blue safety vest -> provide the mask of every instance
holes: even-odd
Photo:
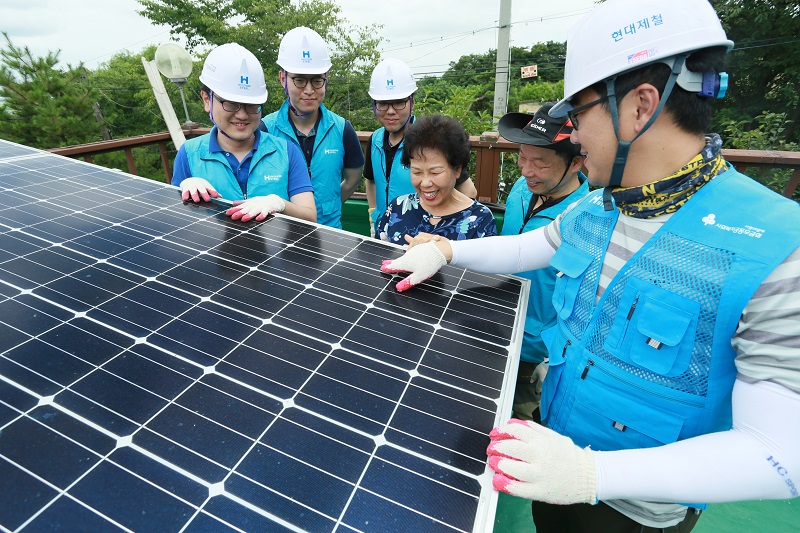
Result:
[[[341,186],[344,164],[344,150],[343,135],[345,124],[345,119],[326,109],[324,105],[320,105],[321,119],[317,127],[311,162],[309,170],[317,209],[317,223],[341,229],[341,215],[342,211]],[[278,111],[270,114],[263,119],[269,133],[278,136],[296,144],[302,150],[289,117],[289,106],[287,100]]]
[[[400,143],[393,159],[389,179],[386,178],[386,153],[384,145],[385,128],[380,128],[373,133],[370,144],[371,152],[371,161],[375,186],[376,210],[371,214],[374,227],[386,211],[389,201],[399,196],[416,192],[411,182],[409,169],[400,163],[404,138]],[[407,126],[412,124],[416,118],[412,116]]]
[[[542,333],[550,355],[550,369],[544,384],[540,414],[548,427],[571,438],[577,445],[602,451],[652,447],[731,428],[731,395],[736,372],[731,342],[744,307],[762,282],[800,243],[800,206],[731,169],[706,184],[660,228],[616,274],[599,300],[595,301],[602,264],[619,211],[603,211],[602,191],[591,194],[562,218],[561,229],[563,241],[550,264],[559,271],[552,302],[558,314],[558,324]]]
[[[262,132],[255,152],[252,156],[247,184],[247,198],[275,194],[288,201],[288,149],[285,141]],[[216,125],[209,134],[188,140],[183,144],[192,174],[204,178],[211,183],[225,200],[241,200],[246,198],[223,152],[209,152],[209,140],[211,135],[217,135]]]
[[[556,278],[556,270],[551,267],[519,273],[517,275],[531,280],[531,289],[529,294],[523,340],[520,357],[522,361],[540,363],[547,355],[547,350],[540,336],[542,331],[556,324],[556,314],[551,301]],[[514,185],[507,198],[502,231],[502,235],[518,235],[523,228],[524,218],[533,194],[528,187],[525,178],[521,177]],[[580,172],[581,185],[559,203],[538,212],[525,223],[523,233],[545,226],[551,222],[570,205],[589,193],[588,184],[584,175]]]

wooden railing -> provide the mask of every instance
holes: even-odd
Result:
[[[159,150],[166,183],[171,183],[172,167],[167,144],[171,142],[168,132],[161,132],[142,136],[50,149],[54,153],[75,158],[81,158],[92,163],[94,155],[122,150],[125,154],[129,173],[137,175],[132,150],[157,144]],[[480,202],[496,203],[502,157],[502,153],[516,153],[519,144],[508,141],[494,133],[488,133],[481,136],[470,137],[471,149],[476,152],[475,185],[478,191],[478,198]],[[723,149],[723,156],[743,173],[750,167],[771,168],[791,168],[793,172],[782,192],[784,196],[791,198],[800,185],[800,152]],[[363,148],[367,148],[371,136],[371,132],[358,132],[358,136]],[[208,127],[184,131],[187,138],[208,133]]]
[[[81,158],[92,164],[95,155],[119,151],[123,151],[127,160],[128,173],[138,175],[132,151],[135,148],[141,148],[154,145],[158,146],[166,183],[171,183],[172,173],[172,164],[170,160],[167,145],[172,140],[168,131],[119,139],[48,149],[52,153],[74,158]],[[184,135],[189,138],[209,133],[209,128],[184,129]]]

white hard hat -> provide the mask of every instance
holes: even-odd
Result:
[[[318,33],[307,27],[301,26],[288,31],[281,40],[278,54],[277,63],[284,71],[296,74],[323,74],[329,71],[332,65],[326,43]]]
[[[210,52],[205,60],[200,78],[201,82],[222,99],[242,103],[263,104],[267,99],[268,94],[263,70],[257,58],[249,51],[237,43],[229,43],[217,47]]]
[[[565,70],[565,98],[558,102],[549,113],[553,116],[562,116],[571,108],[569,102],[575,94],[595,83],[646,64],[664,60],[680,54],[715,46],[733,47],[733,42],[728,40],[715,11],[707,0],[608,0],[595,8],[570,29],[568,34]]]
[[[412,73],[407,64],[400,60],[392,58],[388,58],[380,62],[372,72],[368,94],[373,100],[393,100],[406,98],[412,94],[418,89]]]

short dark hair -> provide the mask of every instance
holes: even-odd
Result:
[[[469,136],[459,121],[444,115],[436,114],[418,118],[413,124],[408,127],[404,137],[401,163],[406,167],[410,166],[410,160],[421,155],[424,150],[429,149],[439,151],[452,168],[461,167],[462,171],[468,166],[470,159],[470,149]]]
[[[701,97],[695,93],[691,93],[675,85],[664,106],[663,111],[669,114],[678,127],[688,133],[704,134],[710,130],[713,112],[713,98]],[[616,97],[618,104],[626,94],[643,83],[649,83],[656,87],[661,95],[672,70],[665,63],[653,63],[620,75],[616,78],[615,85]],[[723,47],[712,47],[693,52],[686,60],[686,67],[692,72],[703,72],[711,70],[718,73],[723,71],[727,49]],[[590,87],[602,97],[607,96],[606,81],[601,81]],[[608,110],[609,102],[604,102],[604,107]]]

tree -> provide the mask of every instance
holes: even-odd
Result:
[[[379,24],[365,27],[352,26],[342,17],[340,7],[331,0],[293,2],[289,0],[219,0],[213,3],[194,2],[189,0],[138,0],[143,7],[141,14],[158,24],[169,25],[173,36],[185,38],[190,50],[213,47],[229,42],[236,42],[255,54],[265,71],[270,96],[267,105],[268,110],[276,109],[285,99],[283,89],[278,83],[277,53],[281,39],[286,32],[295,27],[306,26],[318,32],[328,44],[334,64],[329,74],[330,81],[325,103],[327,107],[346,116],[348,111],[368,104],[367,88],[370,72],[379,59]]]
[[[57,68],[59,52],[50,52],[44,57],[34,57],[27,47],[19,48],[12,43],[7,33],[3,32],[5,46],[0,51],[0,137],[29,146],[43,149],[100,140],[101,136],[92,105],[96,100],[96,93],[84,82],[87,72],[81,64],[76,68],[69,65],[64,70]]]
[[[538,96],[528,98],[520,95],[525,94],[545,96],[549,99],[560,99],[563,95],[563,84],[557,85],[563,78],[563,70],[566,52],[566,43],[549,41],[545,43],[535,43],[530,48],[518,47],[510,47],[510,70],[509,111],[515,110],[519,102],[529,99],[539,99]],[[482,95],[486,96],[473,109],[477,112],[493,113],[494,88],[497,51],[492,49],[485,53],[462,56],[457,62],[452,62],[442,78],[457,85],[478,85],[484,88]],[[522,79],[520,72],[521,66],[538,65],[538,77]]]
[[[722,130],[729,121],[739,122],[743,120],[754,126],[758,125],[757,117],[765,112],[785,114],[788,122],[780,137],[787,141],[800,141],[800,95],[797,90],[800,85],[800,8],[796,0],[711,0],[722,22],[728,37],[737,44],[728,56],[728,68],[731,78],[731,86],[725,98],[719,103],[720,117],[718,129]]]

